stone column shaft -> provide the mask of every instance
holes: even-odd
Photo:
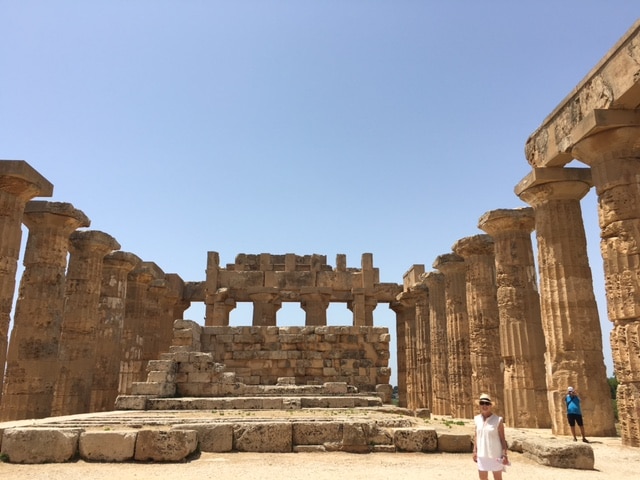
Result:
[[[503,417],[504,405],[504,380],[499,331],[500,323],[497,300],[494,246],[493,239],[488,235],[476,235],[460,239],[453,247],[453,251],[465,259],[466,269],[466,289],[470,339],[470,358],[472,369],[472,393],[475,400],[483,393],[489,393],[494,403],[493,412]]]
[[[251,293],[249,295],[253,303],[253,326],[277,326],[277,312],[281,307],[281,301],[279,295],[275,289],[269,289],[273,291],[266,291]]]
[[[164,277],[164,273],[155,263],[143,261],[128,274],[124,324],[121,340],[121,357],[118,388],[119,394],[130,394],[132,383],[145,381],[146,375],[146,364],[144,360],[145,337],[148,332],[146,331],[149,305],[149,287],[153,280]]]
[[[472,418],[475,414],[475,409],[472,397],[470,352],[469,348],[469,327],[467,310],[465,273],[466,267],[463,259],[455,254],[446,254],[437,257],[432,267],[444,273],[447,324],[449,366],[449,387],[451,407],[451,416],[458,418]]]
[[[444,275],[438,272],[427,272],[424,276],[424,280],[429,292],[429,315],[430,325],[429,332],[430,340],[429,345],[430,349],[432,389],[431,412],[437,415],[450,415],[450,400],[448,380],[448,355],[446,305],[444,287]]]
[[[122,333],[124,322],[127,287],[127,274],[141,263],[141,259],[131,253],[119,251],[108,254],[104,259],[103,265],[99,304],[98,308],[100,321],[96,333],[97,342],[96,357],[94,367],[95,374],[91,396],[91,412],[100,412],[113,410],[118,391]]]
[[[406,408],[413,408],[412,404],[413,388],[410,378],[413,368],[412,366],[413,362],[412,356],[413,350],[408,339],[410,338],[412,329],[415,325],[415,300],[409,292],[403,292],[397,296],[396,301],[390,302],[389,306],[396,314],[397,356],[398,399],[398,406]]]
[[[331,293],[330,291],[316,292],[318,291],[308,292],[303,290],[301,293],[302,300],[301,307],[306,313],[305,320],[305,326],[327,326],[327,310],[329,306]]]
[[[99,322],[98,309],[103,260],[106,254],[121,247],[117,241],[108,234],[98,231],[76,231],[71,234],[69,262],[67,271],[65,304],[58,356],[57,377],[51,412],[53,416],[68,415],[89,412],[97,343],[96,333]]]
[[[640,130],[640,120],[633,124],[622,124],[614,118],[618,112],[597,110],[591,120],[597,119],[595,129],[591,131],[572,148],[571,154],[591,167],[593,181],[598,197],[598,209],[601,232],[601,250],[603,258],[608,316],[614,325],[610,340],[616,377],[620,383],[617,390],[617,402],[622,441],[624,445],[639,447],[640,443]]]
[[[42,176],[23,161],[0,160],[0,404],[2,395],[2,379],[5,366],[7,350],[11,309],[13,304],[16,280],[17,266],[21,244],[22,232],[21,227],[24,209],[27,201],[38,196],[48,197],[52,195],[53,186]]]
[[[500,335],[502,358],[504,369],[504,405],[505,423],[511,427],[534,428],[549,428],[551,423],[546,392],[544,358],[545,347],[540,314],[540,305],[531,236],[535,221],[533,208],[503,209],[487,212],[479,220],[479,228],[491,235],[494,241],[498,306],[500,321]]]
[[[581,405],[584,417],[588,420],[589,436],[616,436],[613,412],[603,355],[602,336],[587,253],[586,240],[579,201],[588,193],[591,186],[591,176],[588,169],[573,169],[551,168],[543,172],[535,171],[524,180],[526,184],[517,189],[518,196],[533,207],[535,211],[540,281],[542,322],[546,340],[546,379],[553,434],[571,435],[566,418],[566,408],[564,400],[568,386],[574,386],[585,397]]]
[[[418,284],[413,289],[416,295],[415,308],[416,339],[414,339],[415,347],[415,360],[416,364],[415,369],[415,409],[425,408],[431,410],[432,397],[430,343],[429,293],[426,285]]]
[[[14,420],[32,418],[42,418],[50,415],[57,370],[58,350],[63,317],[65,286],[65,273],[70,234],[78,227],[89,227],[90,221],[84,214],[67,203],[32,201],[26,204],[24,222],[29,231],[24,260],[24,270],[20,285],[20,289],[7,357],[7,367],[0,416],[4,420]]]

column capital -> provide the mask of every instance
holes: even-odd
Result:
[[[431,288],[437,285],[444,285],[444,276],[441,272],[433,271],[424,273],[421,277],[422,281],[428,286],[426,287]]]
[[[129,271],[134,269],[134,268],[143,261],[139,257],[134,254],[129,252],[119,251],[109,253],[105,256],[103,261],[106,266],[113,268],[117,268]]]
[[[591,170],[586,168],[568,168],[548,167],[547,169],[539,168],[535,169],[528,175],[516,186],[515,191],[516,195],[525,202],[534,207],[548,200],[579,200],[587,194],[592,187]]]
[[[74,231],[70,236],[70,245],[74,248],[85,251],[88,250],[95,251],[96,253],[105,255],[110,252],[118,249],[122,246],[110,235],[100,231],[88,230],[90,231]]]
[[[458,255],[463,258],[465,258],[476,255],[488,255],[494,253],[494,242],[490,235],[484,234],[480,234],[472,236],[466,237],[460,239],[453,245],[452,250]]]
[[[38,225],[54,223],[65,229],[70,233],[77,228],[90,227],[90,220],[83,212],[77,209],[71,203],[40,201],[29,201],[25,207],[23,223],[30,229]]]
[[[51,197],[53,193],[53,185],[26,162],[22,160],[0,160],[0,190],[8,192],[25,201],[35,197]]]
[[[535,227],[535,214],[533,208],[528,207],[513,209],[498,209],[487,212],[481,216],[478,222],[478,228],[484,231],[494,237],[500,234],[512,232],[520,232],[531,233]]]
[[[437,256],[432,265],[432,267],[438,270],[446,275],[448,273],[455,273],[464,271],[466,267],[463,258],[455,253],[450,253]]]

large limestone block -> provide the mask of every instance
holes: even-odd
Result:
[[[427,428],[399,428],[394,431],[394,443],[398,451],[413,452],[435,452],[438,448],[438,440],[436,430]]]
[[[32,464],[51,463],[62,463],[70,460],[76,455],[80,430],[66,429],[44,429],[15,428],[5,430],[3,435],[1,453],[9,457],[9,462],[14,463]]]
[[[371,451],[370,436],[371,427],[368,423],[360,422],[345,422],[343,426],[343,435],[340,450],[353,453],[367,453]]]
[[[137,432],[125,431],[92,431],[80,433],[79,442],[79,453],[81,458],[88,461],[111,462],[122,462],[132,460],[134,456]]]
[[[138,461],[173,462],[178,462],[183,460],[196,451],[197,445],[197,432],[193,430],[141,430],[137,436],[134,459]]]
[[[180,430],[193,430],[197,432],[199,450],[203,452],[209,452],[216,453],[229,452],[233,450],[233,424],[219,423],[221,424],[187,424],[176,426],[173,429]]]
[[[323,422],[312,421],[308,422],[297,422],[293,424],[292,433],[293,445],[297,446],[302,445],[321,445],[327,442],[340,442],[342,439],[342,423],[336,422]]]
[[[259,452],[284,453],[292,451],[292,425],[289,423],[242,423],[234,425],[234,450],[248,452]]]
[[[437,449],[439,452],[452,453],[465,453],[473,451],[473,444],[471,435],[462,433],[438,433],[437,438]]]
[[[522,444],[523,453],[528,457],[543,465],[559,468],[594,470],[594,452],[590,445],[582,443],[555,443],[524,440]]]

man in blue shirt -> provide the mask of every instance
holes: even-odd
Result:
[[[575,424],[577,423],[580,429],[582,437],[582,442],[589,443],[585,436],[582,414],[580,404],[580,399],[573,387],[569,386],[565,399],[567,410],[567,417],[573,437],[574,441],[577,441],[575,430]]]

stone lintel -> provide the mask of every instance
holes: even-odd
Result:
[[[594,110],[600,109],[617,110],[635,110],[640,103],[640,21],[639,19],[601,60],[543,122],[541,126],[528,138],[525,151],[528,162],[534,167],[560,166],[570,162],[573,158],[570,151],[572,145],[580,139],[579,135],[584,135],[586,128],[577,126]]]
[[[533,168],[532,171],[519,182],[513,190],[518,197],[523,192],[529,188],[550,183],[572,181],[586,183],[589,187],[593,186],[591,168],[574,168],[552,167],[546,168]]]
[[[403,287],[405,291],[416,285],[422,283],[422,276],[425,272],[425,268],[424,264],[414,264],[403,276]]]
[[[38,191],[37,196],[42,197],[51,197],[53,193],[53,185],[45,178],[25,161],[23,160],[0,160],[0,180],[6,177],[18,179],[28,183],[34,185]]]

